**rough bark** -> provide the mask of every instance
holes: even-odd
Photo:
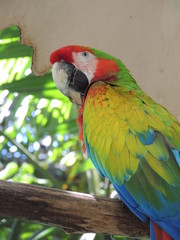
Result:
[[[11,217],[52,225],[63,228],[66,232],[89,232],[124,235],[131,236],[149,236],[149,229],[148,224],[144,224],[137,219],[119,200],[111,199],[109,198],[97,197],[87,194],[80,193],[42,187],[37,186],[4,181],[0,181],[0,215],[3,216]]]

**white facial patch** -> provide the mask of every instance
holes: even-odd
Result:
[[[52,73],[53,79],[57,88],[65,95],[68,96],[68,73],[67,75],[66,70],[64,66],[64,63],[60,62],[56,62],[53,64]]]
[[[80,70],[87,76],[89,83],[90,83],[94,76],[94,74],[96,70],[98,60],[97,59],[94,55],[87,51],[83,51],[85,52],[77,52],[79,53],[74,52],[72,53],[73,59],[73,63],[76,68]]]

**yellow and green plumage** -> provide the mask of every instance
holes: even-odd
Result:
[[[156,103],[148,96],[144,93],[134,80],[125,66],[120,60],[101,51],[95,49],[73,45],[61,48],[52,53],[50,60],[52,64],[62,61],[75,66],[79,70],[83,72],[88,78],[89,84],[83,97],[83,102],[78,120],[80,127],[80,139],[84,141],[84,144],[90,158],[102,176],[108,177],[114,186],[124,203],[144,222],[149,216],[151,224],[151,239],[161,240],[180,239],[180,125],[176,118],[160,105]],[[56,64],[54,76],[57,76],[59,71]],[[75,84],[75,77],[72,77],[71,83]],[[80,86],[82,91],[83,79],[82,77]],[[66,88],[59,86],[66,93]],[[75,88],[76,92],[79,86],[79,84]],[[162,233],[159,227],[163,229]],[[65,87],[68,86],[67,81]]]
[[[129,91],[118,86],[99,81],[93,84],[88,92],[84,106],[83,119],[83,129],[85,145],[92,161],[101,174],[109,178],[122,198],[135,214],[143,220],[145,220],[144,214],[148,216],[153,216],[153,219],[157,221],[168,232],[174,232],[176,225],[180,223],[180,209],[178,210],[180,203],[180,171],[177,160],[172,150],[176,151],[180,151],[180,126],[178,122],[168,111],[141,92],[139,88],[133,91]],[[167,219],[169,227],[162,222]],[[124,196],[130,192],[132,194],[128,197]],[[172,217],[174,221],[170,222]]]
[[[102,82],[97,82],[91,86],[86,98],[83,115],[83,126],[84,140],[90,145],[92,150],[101,160],[97,160],[97,164],[102,164],[108,174],[108,170],[113,176],[111,180],[114,184],[117,177],[121,183],[130,179],[132,175],[136,172],[138,167],[141,163],[141,159],[146,159],[146,161],[154,170],[154,171],[164,179],[169,179],[170,172],[166,171],[167,166],[166,162],[170,159],[175,157],[169,153],[167,146],[174,146],[174,148],[180,148],[176,143],[180,137],[180,129],[179,124],[174,117],[159,105],[154,102],[148,97],[146,95],[139,97],[139,93],[135,91],[125,91],[117,86],[112,86]],[[148,145],[148,138],[146,145],[145,143],[148,132],[152,139],[152,143]],[[160,169],[156,168],[156,170],[154,165],[158,165]],[[175,164],[177,164],[176,160],[174,159]],[[128,156],[129,161],[126,160]],[[149,105],[151,102],[151,108]]]

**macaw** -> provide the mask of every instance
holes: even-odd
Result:
[[[50,57],[50,61],[53,66],[52,75],[57,88],[73,102],[80,106],[79,110],[78,123],[80,128],[79,137],[82,144],[82,149],[87,152],[94,165],[102,176],[109,178],[120,197],[127,206],[138,218],[144,222],[150,218],[150,234],[152,240],[161,240],[180,239],[180,124],[176,118],[163,107],[154,101],[142,91],[124,64],[118,59],[102,51],[93,48],[81,46],[72,45],[63,47],[53,52]]]

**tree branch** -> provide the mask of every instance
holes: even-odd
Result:
[[[134,237],[135,236],[149,236],[149,228],[147,224],[144,224],[140,221],[118,200],[100,197],[96,197],[88,194],[84,194],[80,193],[47,188],[38,186],[4,181],[0,181],[0,215],[5,216],[12,217],[41,223],[61,227],[68,232],[90,232],[110,234],[126,235]]]

